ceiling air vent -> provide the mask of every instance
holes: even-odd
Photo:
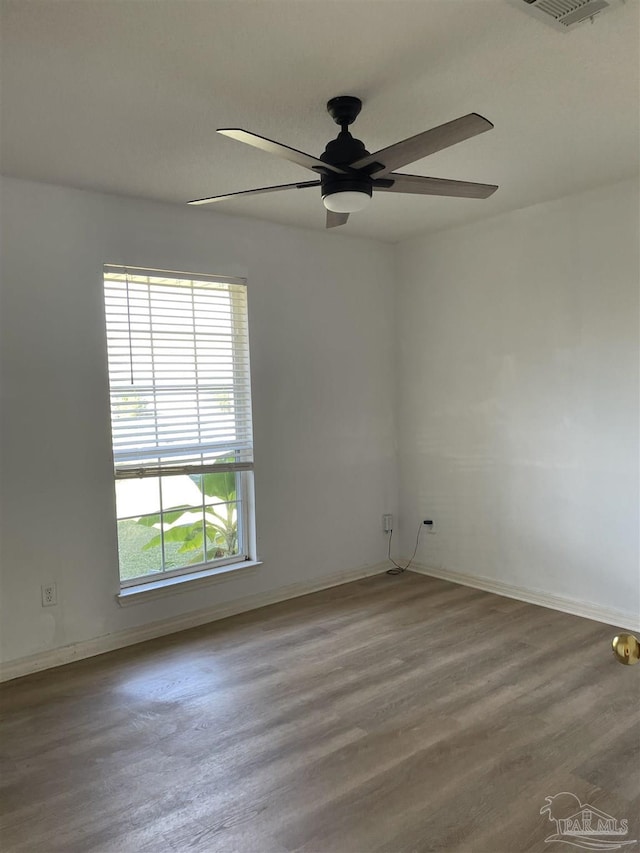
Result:
[[[610,7],[610,3],[605,0],[509,0],[511,5],[515,5],[557,29],[566,32],[585,20],[593,19],[600,12]]]

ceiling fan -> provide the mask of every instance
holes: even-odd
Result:
[[[339,96],[328,101],[327,110],[341,129],[336,139],[329,142],[320,159],[245,130],[235,128],[219,129],[219,133],[295,163],[317,173],[319,180],[301,182],[242,191],[190,201],[190,205],[201,205],[241,196],[248,196],[290,189],[301,189],[320,186],[324,205],[327,210],[326,227],[330,228],[345,224],[350,214],[363,209],[369,203],[374,190],[379,191],[468,198],[487,198],[499,188],[495,185],[403,174],[392,171],[493,128],[493,124],[478,114],[472,113],[418,134],[371,154],[365,148],[363,142],[353,137],[348,129],[361,111],[362,101],[355,96]]]

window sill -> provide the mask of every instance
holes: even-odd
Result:
[[[261,561],[246,560],[242,562],[171,577],[143,583],[134,586],[124,587],[116,597],[120,606],[126,607],[135,604],[145,603],[150,600],[192,590],[198,587],[229,580],[242,573],[253,570],[262,565]]]

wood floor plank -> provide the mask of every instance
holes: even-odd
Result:
[[[629,838],[639,838],[640,778],[640,680],[636,671],[617,665],[610,652],[612,627],[413,573],[395,577],[379,575],[11,682],[3,687],[0,703],[0,849],[5,853],[376,853],[526,853],[543,850],[554,825],[539,811],[546,798],[564,790],[630,823]]]

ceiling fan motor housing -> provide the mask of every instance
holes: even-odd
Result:
[[[362,141],[354,138],[347,129],[343,129],[335,140],[329,142],[320,158],[324,162],[337,166],[345,167],[369,154]],[[321,191],[323,197],[336,193],[349,191],[365,193],[371,197],[373,189],[373,182],[370,176],[365,172],[358,170],[348,174],[340,174],[332,172],[327,172],[321,175]]]

